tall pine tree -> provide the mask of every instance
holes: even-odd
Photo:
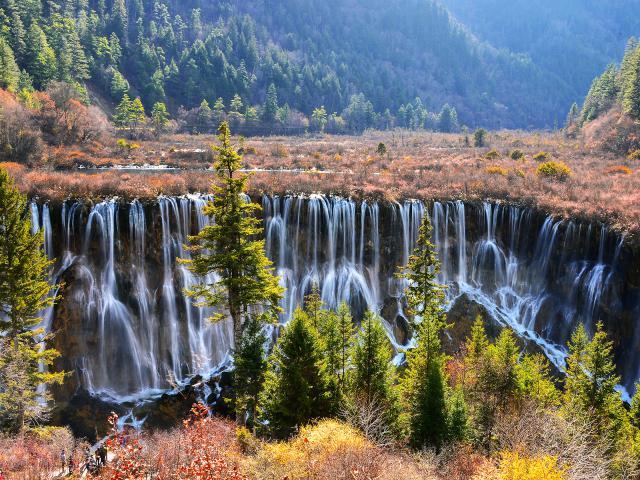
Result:
[[[410,311],[417,319],[417,344],[415,348],[407,352],[407,369],[401,383],[401,389],[408,417],[411,443],[417,447],[429,446],[440,448],[448,434],[448,424],[446,402],[447,381],[444,369],[446,358],[442,352],[440,338],[446,325],[443,307],[444,295],[442,286],[437,283],[439,263],[436,257],[435,248],[431,241],[431,225],[428,215],[424,215],[414,251],[400,276],[409,282],[405,292]]]
[[[37,390],[42,385],[63,381],[63,373],[48,373],[42,368],[51,366],[58,353],[44,345],[46,339],[45,332],[38,327],[42,320],[39,313],[53,304],[54,298],[50,295],[51,287],[47,280],[51,263],[43,252],[43,232],[32,233],[27,199],[18,191],[6,170],[0,168],[0,336],[2,347],[0,353],[0,419],[5,427],[15,431],[40,417],[44,410],[42,401],[46,394]]]
[[[188,249],[196,254],[192,260],[185,260],[192,272],[205,280],[189,290],[188,294],[198,300],[200,304],[216,307],[224,311],[213,316],[212,321],[218,321],[230,317],[233,329],[233,348],[235,352],[239,351],[244,332],[253,312],[264,310],[263,321],[275,322],[280,309],[279,304],[283,290],[264,251],[264,240],[255,240],[261,232],[260,221],[255,215],[260,206],[247,200],[245,194],[248,176],[240,173],[241,157],[231,144],[230,130],[225,122],[218,128],[220,145],[214,147],[217,154],[214,164],[217,180],[213,187],[214,199],[203,208],[203,213],[216,221],[202,229],[198,235],[190,237],[191,245]],[[215,272],[220,279],[212,283],[206,280]]]

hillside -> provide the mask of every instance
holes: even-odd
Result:
[[[239,113],[250,118],[262,115],[269,86],[273,84],[279,107],[289,106],[277,119],[283,123],[296,125],[296,110],[309,117],[315,108],[325,105],[327,113],[358,110],[358,119],[346,121],[353,132],[368,127],[387,127],[391,124],[414,126],[416,122],[406,120],[403,106],[412,101],[412,110],[420,110],[418,127],[434,128],[437,114],[447,102],[456,108],[460,125],[495,127],[549,127],[563,117],[576,92],[560,78],[560,72],[549,74],[524,55],[517,55],[479,41],[453,19],[445,8],[433,0],[386,1],[332,0],[318,3],[307,0],[260,1],[256,0],[208,2],[199,0],[180,2],[168,0],[51,0],[1,0],[0,86],[16,90],[31,86],[41,90],[55,80],[74,82],[118,103],[125,92],[141,98],[148,111],[155,102],[166,102],[173,113],[200,105],[204,98],[212,107],[219,98],[227,109],[236,93],[241,102],[236,104]]]
[[[545,75],[553,77],[565,87],[560,93],[566,103],[582,100],[593,78],[610,63],[620,60],[622,51],[628,38],[640,32],[640,16],[631,13],[640,7],[638,0],[623,0],[612,2],[605,2],[594,0],[567,0],[560,2],[549,0],[533,2],[518,0],[441,0],[457,19],[479,38],[497,47],[528,55],[537,66],[543,70]]]

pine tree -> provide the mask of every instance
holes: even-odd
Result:
[[[163,133],[165,129],[169,123],[169,114],[167,108],[165,104],[161,102],[154,103],[151,113],[151,121],[154,131],[155,135],[158,136]]]
[[[567,128],[577,124],[577,123],[579,119],[579,111],[578,106],[576,102],[574,102],[571,107],[568,113],[565,126]]]
[[[36,88],[43,89],[55,78],[57,71],[57,61],[54,50],[50,47],[45,34],[35,21],[30,27],[26,39],[26,65],[29,72],[33,79]]]
[[[212,111],[206,99],[203,99],[198,109],[198,116],[197,120],[198,126],[198,131],[203,132],[208,131],[211,127]]]
[[[630,60],[629,70],[627,78],[625,78],[625,85],[623,93],[623,106],[624,112],[636,120],[640,120],[640,48],[637,48]]]
[[[465,402],[464,391],[462,387],[458,386],[448,395],[447,400],[448,424],[447,426],[448,432],[447,440],[454,442],[459,442],[464,440],[467,438],[469,431],[469,421],[466,400]]]
[[[40,312],[53,304],[54,298],[50,296],[51,288],[47,280],[50,263],[42,249],[43,232],[32,233],[27,199],[17,190],[7,172],[0,168],[0,335],[2,346],[0,353],[0,418],[6,428],[18,430],[43,413],[42,397],[47,395],[37,391],[39,386],[62,381],[64,374],[40,371],[40,366],[51,366],[58,353],[54,350],[43,347],[46,340],[45,332],[38,326],[41,322]]]
[[[225,107],[223,99],[220,96],[216,101],[213,108],[213,116],[216,123],[217,124],[218,124],[223,120],[224,116]]]
[[[240,113],[242,109],[243,105],[243,103],[241,97],[237,94],[235,94],[230,103],[231,112]]]
[[[261,418],[265,424],[265,428],[268,434],[276,438],[287,438],[299,428],[316,419],[323,418],[332,412],[331,394],[322,349],[322,342],[306,313],[297,309],[291,322],[286,326],[271,355],[264,389],[260,397],[259,409]]]
[[[189,295],[199,300],[201,304],[225,309],[231,319],[233,327],[233,350],[238,352],[251,312],[257,308],[266,310],[261,320],[275,322],[280,311],[279,303],[283,292],[278,279],[274,274],[271,262],[266,256],[264,250],[264,240],[254,240],[261,233],[260,222],[254,215],[260,209],[259,205],[246,200],[245,195],[248,176],[238,172],[241,167],[241,157],[231,144],[230,131],[226,123],[222,123],[219,130],[220,145],[214,147],[217,154],[214,164],[217,180],[213,190],[214,199],[203,208],[203,214],[215,219],[215,223],[205,227],[196,235],[189,238],[192,244],[188,249],[196,254],[192,260],[185,260],[191,271],[205,280],[188,291]],[[206,279],[216,272],[220,280],[210,284]],[[223,312],[211,317],[214,322],[227,317]]]
[[[129,122],[130,114],[132,106],[132,102],[128,94],[125,93],[122,98],[122,99],[116,108],[115,114],[113,118],[116,127],[124,129],[129,127]]]
[[[598,323],[593,337],[590,342],[584,328],[581,324],[572,335],[569,345],[569,353],[566,366],[565,397],[565,404],[572,415],[579,413],[593,419],[600,433],[610,428],[613,422],[617,422],[621,408],[621,399],[615,389],[621,378],[615,373],[615,365],[612,359],[612,342],[608,341],[601,323]]]
[[[354,343],[352,352],[353,366],[350,382],[350,387],[354,393],[355,397],[362,397],[366,402],[379,401],[385,404],[390,399],[394,376],[391,364],[392,348],[380,319],[373,312],[368,311],[363,318],[361,326]]]
[[[242,419],[243,423],[255,428],[255,423],[257,411],[258,397],[263,387],[267,365],[264,348],[266,340],[261,321],[256,317],[250,317],[238,350],[234,356],[234,386],[236,393],[236,415]]]
[[[418,339],[416,347],[407,353],[407,369],[401,385],[409,421],[411,442],[415,447],[432,446],[439,449],[447,436],[446,385],[447,381],[444,366],[446,358],[442,352],[440,338],[446,325],[443,307],[444,296],[443,287],[436,282],[440,264],[436,258],[435,247],[431,242],[431,225],[429,217],[425,214],[420,229],[414,252],[410,257],[408,264],[398,275],[408,281],[405,293],[410,312],[419,319],[417,330]]]
[[[268,87],[263,113],[263,120],[268,123],[272,123],[275,122],[278,109],[278,104],[277,91],[275,86],[272,82]]]
[[[20,71],[17,64],[12,50],[10,46],[4,38],[0,36],[0,88],[2,88],[13,92],[17,91],[20,74]]]

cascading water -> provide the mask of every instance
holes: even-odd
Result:
[[[624,242],[604,229],[577,222],[542,217],[530,209],[488,203],[473,205],[456,202],[433,203],[430,208],[418,201],[388,204],[314,195],[307,197],[263,197],[265,247],[286,290],[281,321],[285,323],[317,282],[322,299],[330,308],[347,301],[357,319],[368,309],[381,313],[395,348],[412,344],[404,319],[402,292],[405,283],[395,277],[397,266],[406,263],[413,249],[423,215],[429,210],[433,225],[433,236],[442,266],[440,280],[448,285],[449,306],[463,296],[482,305],[498,322],[512,326],[519,335],[538,344],[557,365],[561,365],[565,354],[562,346],[579,321],[592,330],[604,307],[637,316],[638,292],[623,291],[621,260]],[[174,387],[197,374],[207,375],[228,364],[231,333],[228,321],[213,325],[206,320],[212,312],[194,306],[183,290],[198,281],[176,257],[188,258],[187,238],[210,222],[201,211],[208,197],[194,196],[176,198],[162,197],[153,205],[107,201],[90,207],[67,201],[52,217],[49,206],[32,204],[33,226],[44,228],[46,254],[58,258],[52,277],[66,282],[63,302],[47,315],[46,326],[62,332],[61,349],[69,367],[81,373],[78,382],[91,393],[121,401],[149,396]],[[640,365],[633,354],[617,356],[624,361],[624,382],[628,388],[638,376]],[[635,328],[625,348],[637,348],[640,337]]]

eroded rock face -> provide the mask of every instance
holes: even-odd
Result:
[[[563,345],[579,321],[591,328],[601,319],[615,343],[616,362],[627,386],[632,386],[640,368],[640,330],[636,327],[640,312],[640,250],[600,225],[554,219],[536,210],[496,204],[431,203],[406,202],[401,204],[359,203],[344,199],[318,196],[310,197],[266,197],[261,199],[264,209],[266,249],[286,287],[283,323],[317,281],[324,301],[331,308],[347,300],[357,322],[368,307],[379,312],[388,323],[398,345],[406,345],[413,334],[402,295],[403,283],[395,277],[398,266],[406,262],[413,247],[423,213],[430,214],[442,269],[441,282],[449,284],[450,317],[455,323],[445,348],[455,353],[478,313],[489,320],[489,335],[497,335],[500,325],[517,324],[533,334],[527,345],[543,345],[547,354],[556,355],[553,345]],[[181,246],[208,221],[201,213],[204,197],[183,198],[161,198],[151,204],[107,202],[95,205],[70,203],[38,207],[39,223],[51,232],[47,251],[57,259],[57,279],[64,281],[63,298],[51,313],[50,326],[55,333],[54,345],[63,355],[56,366],[71,372],[68,381],[54,392],[61,405],[58,421],[73,417],[73,408],[79,411],[75,417],[89,419],[102,414],[103,404],[123,404],[168,388],[177,381],[188,391],[192,376],[207,376],[223,363],[231,341],[229,325],[211,326],[206,320],[210,312],[194,308],[182,289],[195,280],[174,259],[188,255]],[[188,393],[183,400],[167,395],[159,404],[155,422],[162,426],[179,417],[194,397]],[[88,401],[87,391],[102,399],[93,410],[79,407]]]

